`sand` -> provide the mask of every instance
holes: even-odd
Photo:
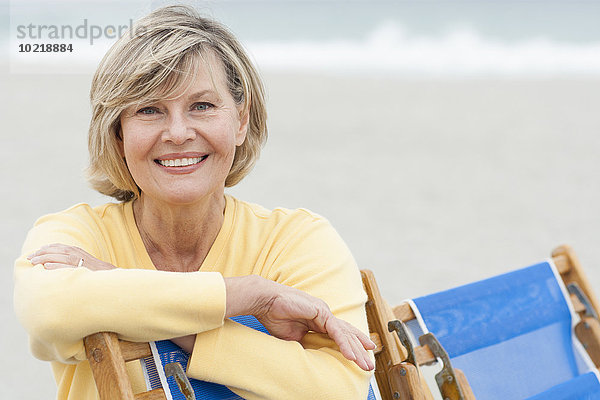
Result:
[[[568,243],[576,249],[593,285],[600,288],[600,251],[597,246],[600,235],[600,163],[597,158],[600,147],[600,79],[579,77],[552,79],[432,79],[363,75],[340,76],[264,73],[269,95],[269,124],[271,137],[253,174],[229,193],[266,206],[305,207],[328,217],[351,248],[360,267],[374,270],[384,297],[393,303],[541,261],[557,244]],[[12,266],[26,233],[37,217],[82,202],[101,204],[107,200],[88,189],[81,173],[87,162],[86,136],[89,114],[87,99],[90,76],[8,75],[5,67],[0,77],[2,92],[10,95],[0,96],[5,151],[2,158],[2,221],[0,256],[5,265],[2,280],[2,354],[6,359],[0,367],[0,398],[29,399],[54,398],[55,389],[49,365],[29,356],[26,333],[12,312]]]

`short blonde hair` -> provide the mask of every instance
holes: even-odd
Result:
[[[241,45],[228,29],[216,21],[202,17],[192,8],[185,6],[168,6],[154,11],[140,20],[112,46],[101,62],[93,78],[90,93],[92,112],[88,136],[88,147],[90,155],[90,164],[87,171],[89,181],[93,188],[104,194],[122,201],[134,199],[139,195],[139,190],[120,154],[118,141],[121,136],[120,116],[123,111],[131,105],[173,97],[193,81],[198,70],[206,66],[203,62],[205,53],[212,51],[223,64],[228,88],[232,97],[241,108],[241,114],[249,112],[249,125],[244,143],[236,148],[233,164],[225,181],[227,187],[235,185],[248,174],[253,167],[267,138],[265,98],[263,84],[257,71]]]

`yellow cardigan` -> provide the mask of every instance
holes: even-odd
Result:
[[[323,334],[308,333],[301,343],[281,340],[225,319],[225,289],[223,277],[240,276],[254,274],[302,290],[327,302],[335,315],[368,332],[364,308],[365,296],[356,264],[346,245],[326,220],[304,209],[290,210],[279,208],[271,211],[226,195],[224,223],[199,271],[190,273],[156,271],[136,227],[131,203],[109,204],[94,208],[82,203],[65,211],[40,218],[28,234],[21,253],[15,264],[15,312],[29,334],[32,354],[42,360],[51,361],[58,388],[58,399],[86,400],[98,398],[82,341],[85,336],[98,331],[116,331],[121,338],[132,341],[160,340],[197,333],[197,337],[187,372],[190,377],[223,384],[246,399],[366,399],[370,374],[344,358],[333,341]],[[80,247],[94,256],[120,268],[107,271],[90,271],[84,268],[45,270],[42,265],[32,266],[25,256],[49,243],[61,243]],[[139,361],[128,365],[135,391],[145,389]]]

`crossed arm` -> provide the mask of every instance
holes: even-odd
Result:
[[[342,354],[349,360],[353,361],[366,372],[375,368],[367,350],[373,350],[375,345],[368,336],[352,325],[334,316],[325,302],[301,291],[263,278],[256,275],[247,276],[224,278],[226,297],[225,318],[241,315],[253,315],[263,324],[272,335],[280,339],[300,342],[309,331],[326,334],[338,345]],[[41,264],[46,269],[76,268],[80,265],[92,271],[98,271],[116,269],[113,265],[97,259],[78,247],[59,244],[52,244],[43,247],[26,257],[34,265]],[[195,334],[172,339],[189,353],[192,353],[195,339]]]

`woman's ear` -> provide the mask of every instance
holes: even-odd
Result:
[[[249,115],[250,105],[244,109],[240,110],[240,124],[238,132],[236,134],[235,142],[236,146],[241,146],[245,141],[249,124]]]

